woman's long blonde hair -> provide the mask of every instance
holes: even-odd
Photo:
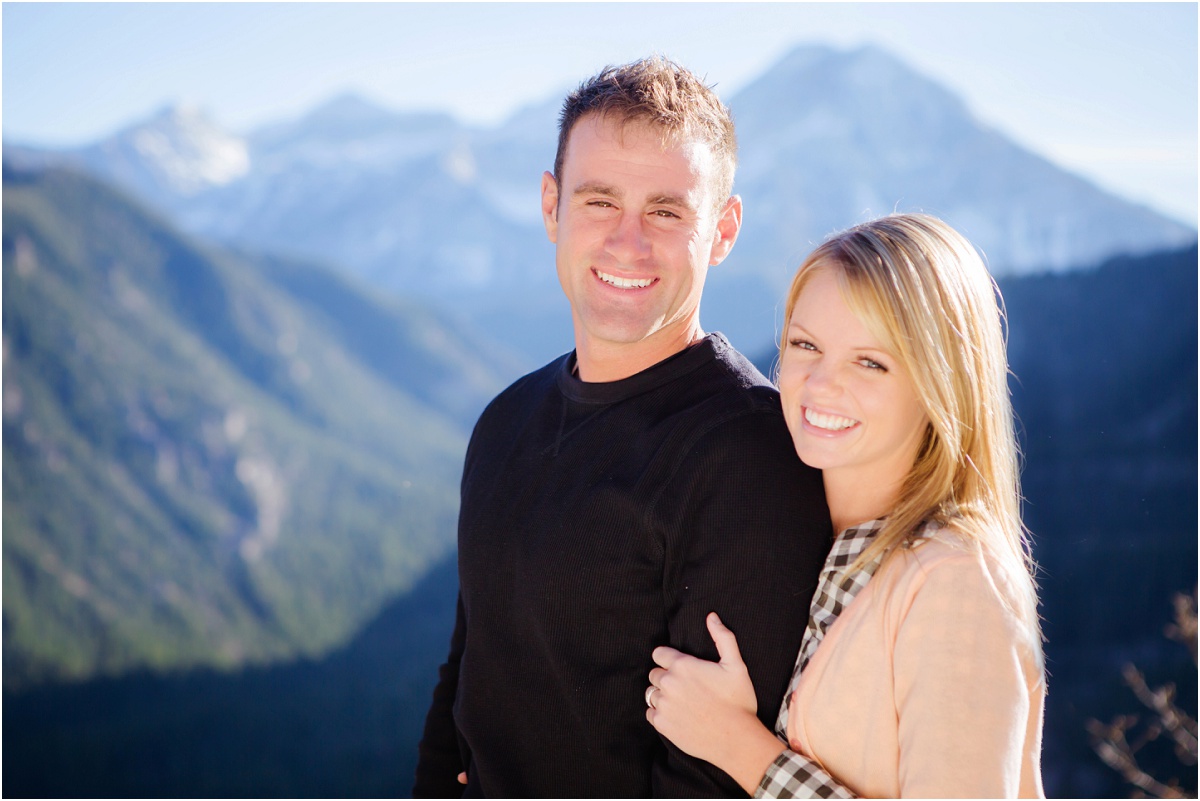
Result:
[[[881,553],[890,555],[909,540],[920,523],[929,519],[951,528],[1003,565],[1016,592],[1015,610],[1040,641],[1034,572],[1027,533],[1021,521],[1018,454],[1007,377],[1006,345],[999,291],[975,249],[962,235],[937,218],[920,214],[895,214],[856,226],[826,240],[799,267],[788,294],[781,354],[787,347],[786,321],[790,320],[798,295],[818,267],[836,273],[848,306],[906,369],[930,419],[913,466],[903,481],[898,505],[888,513],[885,525],[861,558],[864,562]]]

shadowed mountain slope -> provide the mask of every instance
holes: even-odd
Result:
[[[231,666],[321,653],[345,641],[390,597],[407,589],[453,546],[459,472],[468,427],[489,397],[520,367],[501,351],[428,309],[372,299],[344,278],[312,265],[254,259],[200,246],[105,187],[74,173],[4,172],[4,454],[4,685],[11,688],[48,679],[207,664]]]

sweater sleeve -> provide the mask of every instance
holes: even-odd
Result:
[[[447,661],[439,668],[439,680],[434,690],[432,703],[426,718],[423,735],[418,747],[418,760],[412,794],[414,798],[462,798],[464,787],[456,781],[458,774],[465,769],[459,747],[459,740],[453,716],[453,709],[456,697],[460,663],[465,645],[465,623],[461,594],[457,605],[456,620]]]
[[[1004,603],[980,556],[960,553],[934,562],[910,591],[909,607],[898,627],[894,656],[895,683],[899,730],[899,786],[903,797],[1016,797],[1019,788],[1024,736],[1031,705],[1023,651],[1028,649],[1021,622]]]
[[[660,518],[672,521],[665,539],[664,608],[671,647],[711,661],[719,657],[705,624],[706,615],[714,610],[735,634],[756,691],[759,719],[771,729],[786,689],[807,619],[810,601],[831,540],[830,523],[818,472],[800,463],[780,414],[762,410],[721,423],[695,441],[660,502]],[[736,782],[714,766],[686,756],[667,741],[665,761],[654,765],[653,787],[655,795],[682,796],[743,795]]]

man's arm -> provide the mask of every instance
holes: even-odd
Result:
[[[457,779],[458,774],[465,769],[460,751],[458,735],[453,716],[453,709],[457,692],[460,662],[465,645],[465,624],[461,594],[457,603],[456,622],[447,661],[439,668],[439,680],[434,690],[432,704],[426,718],[423,735],[419,745],[418,761],[412,794],[414,798],[461,798],[464,789]]]
[[[697,437],[663,496],[662,519],[679,521],[666,534],[664,600],[670,639],[667,644],[685,653],[712,660],[719,658],[704,619],[714,610],[736,635],[757,696],[759,718],[769,730],[773,727],[801,641],[817,580],[833,537],[819,473],[800,463],[780,414],[762,409],[721,421]],[[666,759],[654,767],[654,794],[669,796],[743,795],[739,786],[720,769],[685,755],[668,742]]]

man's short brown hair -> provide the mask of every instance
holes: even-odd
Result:
[[[554,169],[555,180],[561,185],[563,165],[570,133],[576,122],[586,114],[610,115],[622,124],[638,122],[658,127],[668,139],[700,141],[709,146],[714,156],[717,170],[714,180],[714,201],[719,207],[731,195],[736,162],[736,139],[731,114],[712,89],[687,69],[668,59],[655,55],[620,66],[607,66],[598,74],[583,83],[565,99],[559,120],[559,137]]]

